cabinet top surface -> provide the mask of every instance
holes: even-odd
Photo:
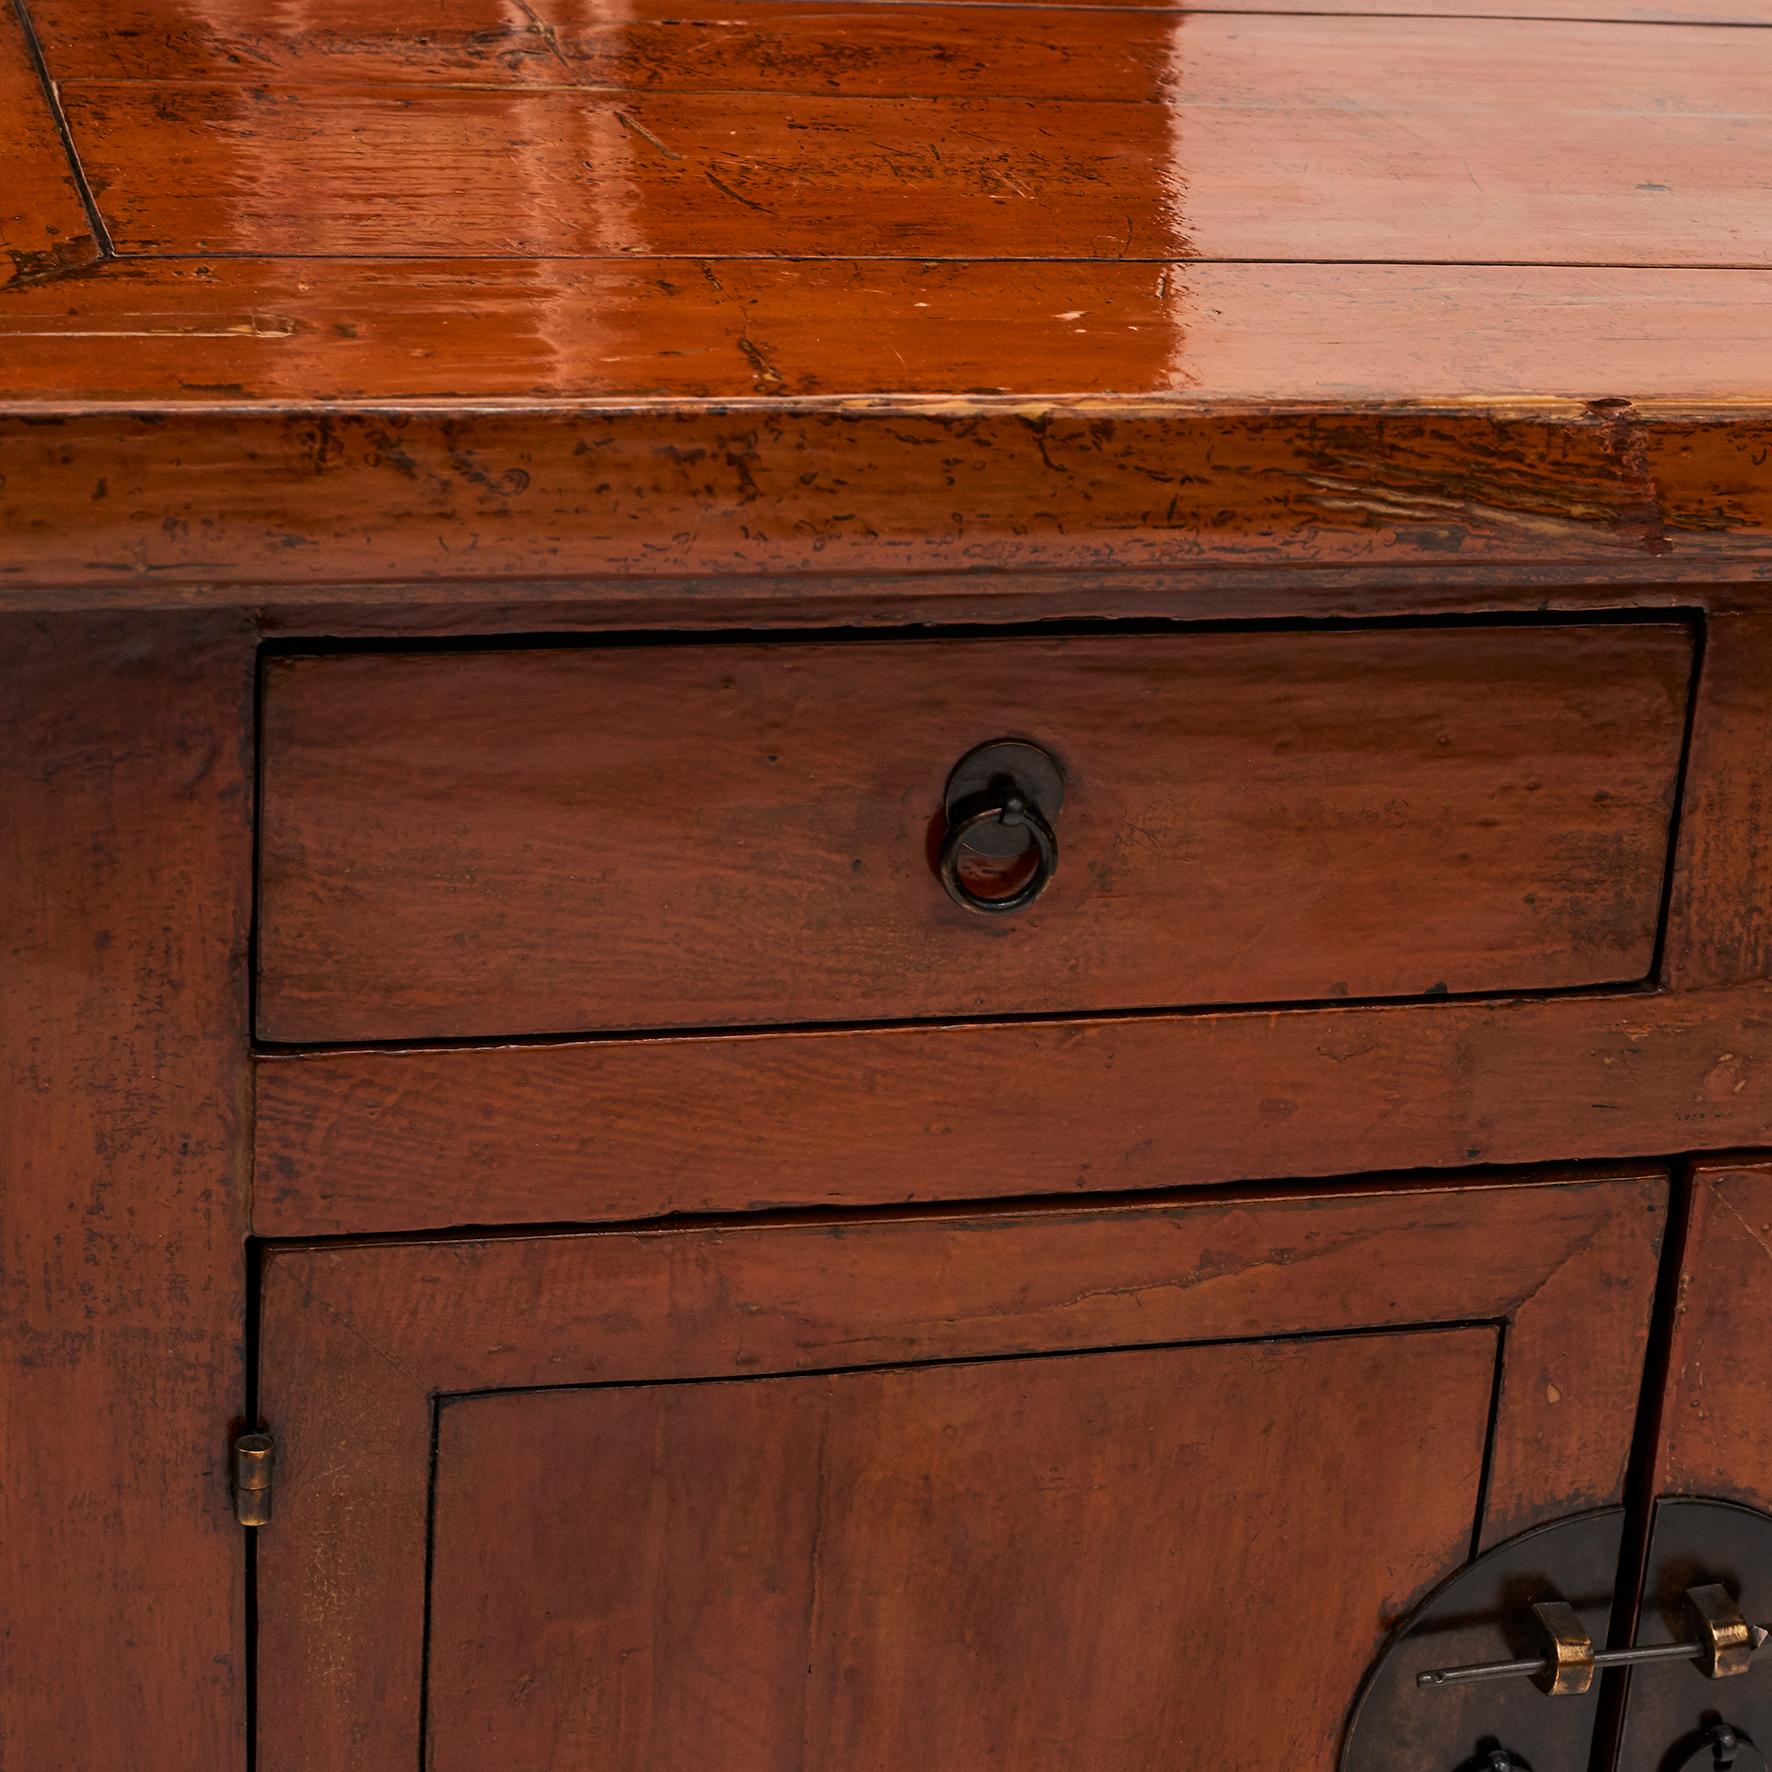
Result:
[[[1772,404],[1772,33],[1766,0],[1339,0],[1264,0],[1264,10],[777,0],[214,0],[0,0],[0,406],[25,409],[728,403],[1417,404],[1660,401],[1739,408]]]

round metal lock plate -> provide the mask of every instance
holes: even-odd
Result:
[[[944,816],[951,822],[957,810],[1004,779],[1013,782],[1026,798],[1041,809],[1048,822],[1055,821],[1065,799],[1064,776],[1055,758],[1041,746],[1024,740],[1001,739],[978,746],[963,757],[950,774],[943,795]],[[1001,825],[985,826],[968,839],[968,846],[981,855],[1008,859],[1026,848],[1025,835]]]
[[[1432,1667],[1524,1655],[1532,1645],[1519,1629],[1533,1601],[1560,1596],[1571,1604],[1583,1625],[1602,1642],[1609,1622],[1624,1521],[1623,1509],[1608,1509],[1551,1523],[1498,1546],[1457,1572],[1423,1602],[1374,1665],[1353,1710],[1343,1747],[1339,1772],[1483,1772],[1500,1763],[1554,1772],[1588,1766],[1598,1703],[1598,1686],[1581,1696],[1548,1698],[1529,1681],[1428,1690],[1417,1684],[1417,1676]]]

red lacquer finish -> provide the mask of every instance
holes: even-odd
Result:
[[[1772,151],[1763,91],[1772,39],[1726,5],[1539,18],[890,4],[714,6],[305,8],[300,21],[142,0],[112,11],[42,0],[31,10],[73,157],[20,34],[0,62],[27,125],[7,144],[24,274],[0,298],[1,594],[177,599],[241,586],[555,578],[960,570],[1232,569],[1333,563],[1367,577],[1452,563],[1475,580],[1644,585],[1675,575],[1750,576],[1765,566],[1772,515],[1763,473],[1772,367],[1762,165]],[[115,254],[89,266],[76,172],[86,179]]]
[[[1202,6],[901,0],[0,0],[0,1772],[698,1772],[1173,1772],[1177,1755],[1248,1772],[1329,1772],[1364,1669],[1431,1584],[1512,1534],[1598,1507],[1625,1547],[1614,1624],[1628,1617],[1656,1490],[1772,1506],[1761,1293],[1772,1229],[1772,540],[1772,34],[1763,0],[1262,0]],[[1045,743],[1067,777],[1053,888],[1015,917],[975,917],[937,879],[950,768],[1001,736]],[[231,1436],[262,1424],[278,1450],[250,1550],[227,1481]]]
[[[0,289],[10,294],[14,289],[95,264],[100,257],[72,166],[67,159],[49,92],[44,86],[24,22],[11,8],[0,8],[0,115],[5,118],[4,182],[0,189]]]
[[[793,1530],[794,1508],[840,1467],[789,1452],[804,1425],[764,1400],[630,1395],[645,1424],[600,1414],[612,1464],[635,1431],[651,1449],[653,1515],[631,1483],[551,1532],[567,1495],[595,1495],[595,1475],[565,1455],[586,1417],[559,1421],[559,1468],[519,1522],[470,1494],[491,1475],[462,1442],[472,1406],[443,1399],[491,1392],[512,1436],[546,1433],[563,1404],[525,1410],[540,1387],[662,1386],[986,1360],[973,1402],[1001,1414],[1005,1446],[1029,1430],[1015,1400],[1016,1361],[1106,1349],[1240,1341],[1236,1352],[1142,1358],[1123,1407],[1146,1422],[1159,1394],[1199,1446],[1249,1428],[1254,1445],[1221,1465],[1273,1500],[1253,1517],[1235,1508],[1212,1533],[1174,1520],[1175,1586],[1229,1617],[1288,1591],[1255,1539],[1285,1543],[1292,1577],[1331,1586],[1340,1544],[1374,1533],[1361,1494],[1385,1494],[1392,1523],[1342,1609],[1329,1602],[1339,1644],[1314,1647],[1285,1732],[1262,1734],[1242,1763],[1287,1772],[1289,1742],[1321,1764],[1337,1736],[1351,1674],[1435,1570],[1540,1520],[1618,1496],[1667,1191],[1653,1173],[1466,1189],[1398,1188],[1331,1195],[907,1216],[279,1250],[268,1263],[261,1351],[264,1402],[290,1435],[280,1522],[260,1539],[261,1765],[268,1772],[331,1772],[413,1759],[426,1726],[455,1769],[490,1742],[545,1759],[550,1720],[607,1718],[625,1689],[630,1733],[602,1740],[603,1764],[689,1772],[666,1693],[728,1665],[720,1628],[678,1635],[707,1586],[672,1504],[679,1485],[694,1484],[709,1555],[776,1545],[741,1656],[758,1662],[710,1726],[745,1772],[791,1772],[808,1748],[778,1734],[771,1699],[807,1681],[807,1656],[774,1592],[805,1593],[819,1557]],[[890,1655],[911,1655],[936,1621],[917,1579],[918,1559],[991,1546],[1014,1594],[1045,1561],[1007,1567],[1028,1531],[1049,1545],[1058,1642],[1092,1609],[1140,1660],[1146,1705],[1201,1720],[1254,1716],[1269,1685],[1248,1673],[1198,1685],[1194,1659],[1141,1648],[1109,1601],[1093,1602],[1070,1532],[1046,1538],[1038,1496],[1075,1492],[1077,1456],[1131,1520],[1143,1482],[1119,1477],[1114,1439],[1078,1412],[1059,1473],[1035,1438],[971,1494],[956,1480],[902,1488],[890,1444],[875,1453],[883,1488],[923,1511],[830,1509],[858,1532],[833,1572],[879,1588],[872,1609]],[[557,1646],[520,1608],[547,1588],[521,1580],[500,1605],[472,1571],[473,1541],[503,1535],[515,1574],[534,1560],[592,1562],[620,1581],[597,1536],[608,1529],[641,1565],[646,1604],[606,1619],[618,1635],[637,1626],[650,1652],[577,1656],[576,1707],[563,1713]],[[921,1764],[918,1717],[875,1657],[853,1659],[852,1701],[898,1719],[879,1767],[902,1772]],[[434,1445],[449,1453],[437,1566],[450,1614],[433,1622],[432,1703],[426,1711],[424,1610]],[[955,1689],[941,1708],[963,1732],[1024,1666],[1062,1668],[1047,1649],[987,1659],[969,1699]],[[994,1641],[1005,1622],[985,1576],[957,1586],[939,1616],[972,1603],[976,1637]],[[831,1411],[885,1419],[879,1380],[830,1378]],[[731,1478],[734,1433],[761,1493],[782,1495],[749,1531],[727,1511],[758,1491]],[[1391,1478],[1354,1474],[1344,1445],[1373,1434],[1394,1442]],[[509,1668],[520,1656],[524,1677],[444,1698],[435,1673]],[[1356,1328],[1372,1341],[1302,1356],[1275,1341]],[[812,1700],[810,1759],[830,1758],[843,1715]],[[957,1448],[967,1419],[934,1404],[919,1430]],[[1490,1409],[1488,1482],[1472,1495],[1470,1457]],[[1260,1449],[1268,1416],[1292,1477],[1282,1486]],[[1207,1600],[1214,1572],[1241,1566],[1252,1587]],[[1457,1323],[1482,1326],[1422,1347],[1404,1330]],[[555,1618],[568,1643],[592,1624],[574,1600]],[[1085,1685],[1129,1725],[1105,1668]],[[1155,1769],[1173,1754],[1165,1737],[1133,1763]],[[1224,1533],[1250,1534],[1227,1565],[1217,1559]],[[845,1663],[815,1652],[813,1686]],[[666,1731],[645,1754],[646,1715]],[[1073,1530],[1094,1530],[1086,1502]]]
[[[434,1038],[631,1028],[808,1023],[1548,989],[1643,980],[1652,965],[1689,687],[1691,636],[1672,623],[1600,626],[880,643],[646,646],[274,659],[265,668],[257,1031],[275,1042]],[[1052,888],[1013,917],[986,918],[951,904],[931,866],[949,771],[976,746],[1008,732],[1038,743],[1068,777]]]
[[[228,1500],[227,1435],[244,1399],[246,1279],[242,1257],[250,1173],[244,967],[249,916],[251,640],[240,616],[0,620],[0,787],[9,847],[0,886],[0,1472],[0,1766],[8,1772],[103,1766],[154,1772],[220,1772],[244,1764],[248,1674],[243,1563]]]
[[[120,254],[225,253],[422,257],[444,255],[991,257],[1099,260],[1232,259],[1766,265],[1760,190],[1750,171],[1772,151],[1772,118],[1736,102],[1737,81],[1772,67],[1761,32],[1541,21],[1132,14],[1112,19],[1065,7],[995,17],[966,8],[910,31],[895,10],[863,5],[844,13],[771,9],[736,26],[721,17],[608,27],[552,78],[527,79],[488,56],[476,80],[449,79],[420,65],[380,81],[339,60],[255,82],[205,80],[200,63],[173,81],[60,73],[67,114]],[[372,169],[403,201],[366,201],[362,177]],[[945,28],[955,53],[933,55],[929,31]]]

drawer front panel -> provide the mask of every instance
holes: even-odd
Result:
[[[1683,625],[1628,625],[579,648],[273,658],[265,675],[258,1031],[270,1041],[307,1042],[1084,1011],[1576,987],[1643,978],[1652,961],[1691,670],[1691,637]],[[982,916],[949,900],[934,871],[949,771],[974,746],[1006,735],[1038,742],[1064,770],[1056,875],[1048,892],[1014,915]]]

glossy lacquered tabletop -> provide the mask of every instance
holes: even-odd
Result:
[[[1549,432],[1501,448],[1534,489],[1477,503],[1567,524],[1700,537],[1708,558],[1763,519],[1749,481],[1772,400],[1772,16],[1763,0],[1425,0],[1223,8],[763,0],[0,0],[0,420],[62,422],[54,442],[0,430],[17,547],[0,574],[312,571],[341,538],[286,495],[299,463],[386,467],[384,442],[356,432],[194,433],[179,498],[152,484],[171,446],[128,428],[144,417],[272,424],[274,414],[456,415],[467,426],[618,412],[675,428],[633,444],[651,465],[692,451],[752,464],[726,484],[610,483],[649,515],[588,520],[564,452],[603,449],[613,432],[470,438],[504,457],[457,480],[449,438],[411,432],[412,485],[443,479],[418,536],[329,556],[335,576],[437,570],[460,495],[499,506],[554,474],[546,537],[479,560],[491,572],[798,565],[833,543],[847,564],[1167,564],[1204,515],[1161,498],[1165,539],[1127,490],[1148,483],[1167,421],[1231,425],[1256,489],[1296,473],[1300,415],[1450,414],[1402,497],[1444,499],[1446,465],[1495,449],[1469,423],[1576,425],[1609,442],[1573,469]],[[904,438],[860,450],[803,429],[832,415],[913,413],[953,448],[955,425],[1111,421],[1113,497],[1005,492],[973,510],[931,482],[890,512],[838,490],[826,510],[809,493],[819,474],[879,473]],[[1332,490],[1307,512],[1264,511],[1252,557],[1347,558],[1345,529],[1390,525],[1401,507],[1355,475],[1354,514]],[[1088,543],[954,553],[950,541],[1079,524],[1051,500],[1094,506]],[[85,512],[102,555],[63,569],[68,523],[45,507],[91,503],[133,486],[133,515]],[[244,461],[263,479],[245,536],[185,546],[194,519],[228,516]],[[1646,489],[1647,442],[1619,420],[1681,426],[1671,480]],[[709,547],[706,516],[738,501],[778,513]],[[733,440],[730,415],[756,409],[790,430]],[[1239,485],[1203,514],[1246,511]]]
[[[1471,17],[1468,3],[1353,12],[700,0],[326,0],[300,5],[234,0],[28,0],[0,40],[9,116],[6,239],[13,285],[0,309],[5,395],[43,401],[657,397],[908,392],[1307,398],[1626,393],[1728,399],[1772,391],[1772,35],[1752,21],[1757,0],[1683,0],[1668,6],[1537,0],[1546,17]]]

